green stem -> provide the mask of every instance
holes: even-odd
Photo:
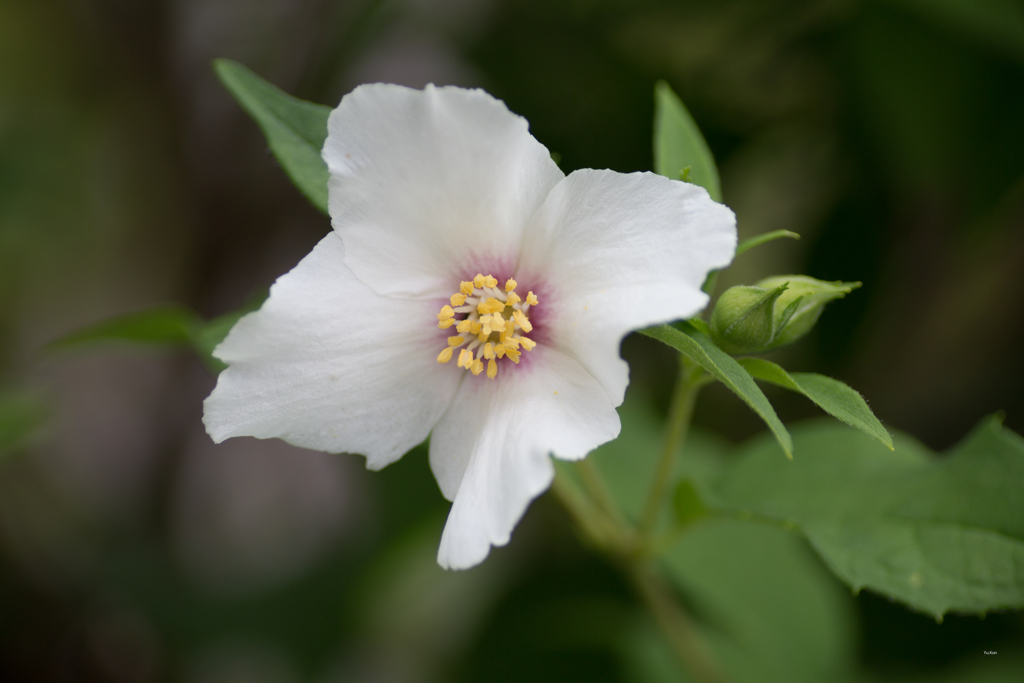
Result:
[[[680,365],[679,374],[670,404],[666,435],[662,450],[640,525],[640,532],[643,538],[649,538],[657,524],[666,491],[670,482],[675,463],[675,458],[685,439],[693,411],[699,389],[704,383],[699,370],[695,373],[686,357],[680,356]]]
[[[697,683],[724,683],[725,679],[720,672],[705,644],[699,637],[689,617],[678,604],[673,593],[653,567],[635,561],[630,568],[630,574],[639,594],[668,638],[676,655],[680,662]]]

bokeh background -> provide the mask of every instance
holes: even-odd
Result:
[[[615,570],[581,546],[558,507],[546,497],[534,503],[510,544],[470,573],[443,573],[433,562],[446,507],[420,450],[379,474],[367,473],[358,456],[331,456],[245,438],[214,446],[201,428],[201,404],[215,380],[196,358],[182,351],[112,346],[52,354],[45,345],[87,323],[164,302],[185,304],[209,318],[236,309],[296,264],[330,228],[277,168],[258,129],[216,81],[209,61],[230,56],[299,97],[333,105],[359,82],[390,81],[420,88],[428,82],[484,87],[530,121],[533,134],[559,155],[563,169],[650,170],[654,82],[665,78],[687,103],[720,163],[724,199],[737,213],[741,238],[784,227],[804,236],[751,251],[726,273],[722,286],[784,272],[864,282],[864,287],[827,311],[814,335],[775,358],[791,369],[830,373],[862,391],[882,421],[940,450],[954,444],[984,415],[1000,410],[1017,433],[1024,429],[1024,4],[1013,0],[725,0],[717,3],[658,0],[0,0],[0,410],[0,434],[27,434],[0,454],[0,681],[218,682],[625,681],[629,676],[615,656],[614,628],[635,605]],[[1021,653],[1024,627],[1020,613],[948,618],[942,626],[875,595],[849,596],[858,619],[855,647],[861,671],[880,677],[914,673],[929,680],[990,650]],[[634,371],[630,397],[655,412],[664,410],[673,357],[646,339],[624,343]],[[702,428],[736,443],[760,430],[759,422],[724,390],[707,389],[696,419]],[[813,408],[792,397],[771,393],[784,420],[814,416]]]

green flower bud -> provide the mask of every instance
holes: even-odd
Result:
[[[736,286],[729,289],[721,295],[712,314],[709,325],[712,338],[719,347],[728,353],[735,355],[757,352],[771,344],[778,334],[778,325],[775,314],[776,302],[786,291],[788,284],[784,282],[771,289],[755,286]]]
[[[735,286],[723,293],[716,305],[709,324],[711,337],[720,348],[733,355],[751,354],[765,352],[793,342],[807,334],[817,321],[825,305],[830,301],[842,297],[861,283],[826,282],[805,276],[771,276],[751,286]]]
[[[861,286],[860,282],[821,281],[807,276],[794,275],[769,277],[758,282],[757,286],[764,288],[776,287],[783,283],[787,283],[788,287],[784,294],[776,301],[777,335],[769,348],[776,348],[794,342],[807,334],[817,322],[826,304],[836,299],[842,298],[848,293]]]

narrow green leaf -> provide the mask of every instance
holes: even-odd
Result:
[[[22,390],[0,390],[0,461],[17,451],[30,442],[43,426],[49,417],[49,409],[42,396],[35,392]]]
[[[254,119],[262,130],[272,152],[293,182],[316,207],[327,214],[328,193],[327,188],[328,170],[320,154],[327,135],[327,121],[331,111],[329,107],[294,98],[266,81],[239,63],[224,59],[214,60],[214,69],[223,84]]]
[[[715,345],[710,338],[686,323],[679,323],[678,326],[661,325],[641,330],[642,333],[664,343],[691,358],[735,393],[757,414],[764,420],[788,458],[792,458],[793,448],[791,437],[767,399],[758,387],[746,369],[730,356]]]
[[[938,457],[909,437],[895,433],[895,453],[868,437],[830,423],[811,423],[794,429],[795,442],[803,457],[788,463],[775,458],[770,442],[760,438],[743,449],[741,458],[714,486],[707,501],[710,506],[732,508],[797,525],[839,577],[856,589],[867,588],[939,618],[948,611],[980,613],[996,609],[1024,607],[1024,485],[1024,440],[988,419],[946,457]]]
[[[71,333],[49,344],[50,350],[62,350],[86,344],[112,341],[160,345],[183,346],[188,344],[194,331],[201,321],[195,313],[183,306],[172,305],[157,307],[104,320]]]
[[[735,256],[738,256],[753,248],[777,239],[783,238],[800,239],[800,234],[786,230],[776,230],[752,237],[739,243],[735,252]]]
[[[223,362],[213,356],[214,349],[224,340],[231,329],[243,316],[258,309],[269,295],[269,290],[262,290],[252,297],[238,310],[225,314],[199,325],[195,330],[190,341],[194,350],[201,360],[213,374],[217,374],[227,367]]]
[[[713,200],[722,201],[718,171],[713,157],[704,138],[695,122],[680,99],[664,81],[659,81],[655,86],[654,155],[655,172],[673,179],[679,179],[683,171],[689,166],[688,181],[706,188]]]
[[[777,364],[760,358],[745,358],[738,361],[754,378],[764,380],[804,395],[828,413],[845,423],[862,431],[883,443],[892,451],[893,445],[891,437],[873,413],[861,395],[849,386],[837,380],[815,373],[789,373]]]

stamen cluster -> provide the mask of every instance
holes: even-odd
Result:
[[[482,373],[487,360],[487,378],[494,379],[497,373],[497,360],[506,357],[516,364],[520,361],[521,351],[531,351],[537,343],[521,334],[531,332],[533,327],[527,315],[529,308],[540,303],[531,290],[524,300],[515,292],[518,283],[513,279],[507,280],[503,290],[498,288],[498,280],[490,275],[477,274],[472,281],[460,282],[460,291],[450,297],[450,305],[445,305],[437,315],[439,329],[455,328],[456,334],[447,338],[448,345],[437,357],[438,363],[447,363],[453,358],[454,349],[468,343],[459,353],[457,366],[469,370],[474,376]]]

